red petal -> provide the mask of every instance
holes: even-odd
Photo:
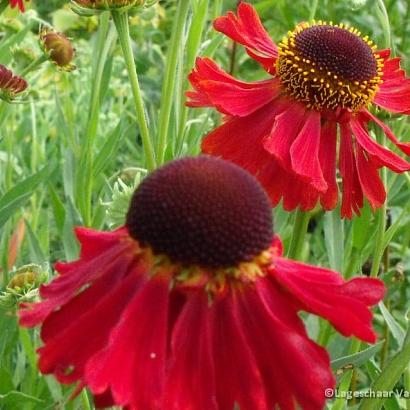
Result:
[[[103,299],[109,292],[114,290],[127,276],[132,276],[136,282],[142,279],[143,275],[148,272],[144,271],[141,272],[141,268],[136,261],[131,262],[126,258],[118,258],[117,263],[102,276],[81,292],[74,296],[65,305],[61,306],[44,319],[41,329],[41,338],[46,343],[50,340],[58,336],[67,329],[67,324],[71,323],[73,318],[80,319],[81,316],[86,314],[95,307],[97,302]]]
[[[202,151],[207,154],[218,156],[236,163],[246,169],[253,174],[257,174],[267,163],[274,160],[266,151],[263,146],[263,138],[269,134],[272,128],[276,115],[284,108],[283,104],[278,104],[274,102],[260,109],[254,113],[248,116],[239,118],[235,117],[231,118],[224,124],[214,130],[206,136],[202,142]]]
[[[54,329],[50,329],[51,323],[47,325],[46,345],[39,349],[39,367],[42,373],[54,373],[58,380],[64,383],[70,383],[83,377],[84,367],[90,357],[104,347],[108,342],[109,335],[114,328],[131,298],[140,285],[141,277],[131,274],[114,289],[104,289],[101,283],[97,284],[99,292],[105,291],[105,296],[100,295],[100,299],[94,300],[94,305],[90,308],[81,296],[72,300],[72,304],[77,304],[75,308],[69,307],[73,311],[81,311],[82,306],[87,310],[79,317],[71,317],[64,330],[57,334]]]
[[[214,28],[218,31],[225,34],[233,40],[245,46],[251,57],[260,62],[268,72],[273,73],[276,60],[278,57],[278,50],[276,45],[271,39],[263,26],[255,9],[249,3],[241,2],[238,7],[237,12],[237,16],[232,12],[228,12],[226,16],[217,18],[214,22]]]
[[[215,363],[216,385],[216,391],[219,410],[232,410],[236,402],[242,410],[264,410],[268,408],[266,401],[265,392],[261,375],[255,360],[254,355],[247,342],[238,311],[237,300],[233,295],[228,295],[230,296],[215,300],[212,309],[213,319],[212,317],[214,339],[213,337],[213,358]],[[236,341],[230,344],[229,341]]]
[[[215,396],[214,363],[211,339],[211,314],[206,293],[202,292],[190,295],[186,304],[175,325],[172,336],[172,346],[171,359],[165,390],[165,398],[162,408],[169,410],[218,410]]]
[[[130,251],[130,245],[135,246],[131,242],[127,243],[124,242],[104,252],[100,256],[93,259],[81,260],[64,265],[69,268],[64,274],[56,277],[49,285],[40,287],[40,294],[44,301],[37,303],[25,304],[23,309],[19,311],[20,321],[20,325],[29,327],[34,326],[42,321],[52,312],[57,308],[65,304],[85,285],[96,280],[109,272],[115,272],[115,268],[121,259],[121,263],[132,259],[133,255]]]
[[[322,194],[320,199],[322,207],[326,210],[330,210],[336,207],[338,200],[338,188],[336,178],[336,160],[337,138],[337,132],[336,123],[332,121],[333,122],[327,122],[322,126],[321,133],[321,137],[319,153],[319,159],[324,178],[328,187],[327,191]]]
[[[299,176],[292,171],[290,172],[285,170],[278,165],[276,161],[271,160],[257,175],[258,179],[261,183],[269,195],[274,206],[276,206],[283,197],[283,208],[287,211],[291,211],[299,206],[302,210],[306,211],[314,208],[319,199],[319,192],[315,189]]]
[[[327,189],[327,184],[324,179],[319,159],[320,136],[321,120],[320,112],[312,111],[307,117],[302,129],[292,145],[291,150],[292,167],[295,172],[300,175],[307,178],[314,188],[321,192],[325,192]]]
[[[76,227],[75,232],[78,240],[81,246],[81,250],[80,259],[90,259],[119,244],[128,238],[129,238],[127,231],[125,227],[120,228],[114,231],[100,231],[84,227]]]
[[[375,305],[383,299],[386,289],[384,284],[381,280],[374,278],[354,278],[344,283],[342,287],[339,288],[339,293],[347,295],[356,299],[360,300],[364,303],[369,306]]]
[[[374,121],[383,131],[388,138],[403,152],[407,155],[410,155],[410,142],[400,142],[388,126],[375,116],[370,113],[370,112],[366,110],[362,112],[362,113],[366,119]]]
[[[367,305],[380,301],[383,297],[385,289],[383,283],[375,279],[358,278],[353,281],[344,282],[340,275],[335,272],[318,268],[283,258],[277,258],[271,273],[274,278],[292,294],[299,303],[302,309],[321,316],[331,322],[339,332],[346,336],[355,336],[362,340],[375,343],[376,337],[371,325],[372,315]],[[371,296],[366,298],[359,297],[370,289]],[[324,277],[331,278],[324,281]]]
[[[97,395],[94,396],[94,402],[95,406],[97,409],[102,408],[111,407],[115,405],[114,399],[113,398],[111,393],[108,388],[107,391],[101,394]]]
[[[360,210],[363,206],[363,195],[357,173],[354,153],[352,143],[352,137],[350,129],[346,123],[340,124],[341,136],[339,166],[343,184],[343,188],[341,212],[342,217],[352,218],[352,211],[353,211],[360,216]]]
[[[325,400],[323,392],[325,388],[332,388],[334,384],[334,379],[330,369],[329,358],[326,351],[307,338],[302,321],[296,313],[294,303],[268,279],[261,279],[255,284],[256,290],[249,288],[245,291],[236,293],[238,308],[232,307],[237,311],[246,337],[264,381],[268,404],[265,408],[272,409],[277,406],[284,410],[293,410],[297,402],[305,410],[315,410],[323,408]]]
[[[399,173],[410,170],[410,164],[401,158],[396,154],[380,145],[369,136],[366,125],[358,119],[353,118],[350,123],[352,131],[357,139],[357,141],[364,150],[365,151],[372,156],[376,157],[381,163],[390,169],[394,171]]]
[[[198,59],[196,61],[196,67],[189,76],[190,81],[195,90],[194,92],[188,92],[187,96],[192,100],[186,105],[196,107],[207,106],[215,107],[222,113],[231,115],[244,116],[248,115],[252,113],[274,99],[280,93],[279,80],[275,79],[253,83],[248,83],[237,80],[221,69],[210,59]]]
[[[291,146],[299,132],[304,119],[305,111],[301,104],[296,103],[291,105],[283,112],[276,117],[274,126],[269,136],[264,142],[264,146],[267,151],[274,155],[284,168],[291,169],[291,161],[290,154]]]
[[[390,86],[387,84],[380,88],[376,95],[374,99],[374,103],[379,106],[391,112],[406,114],[410,114],[410,82],[407,80],[405,84],[403,80],[403,84],[396,86]]]
[[[88,361],[85,372],[85,379],[93,393],[100,394],[106,391],[109,386],[116,405],[129,407],[137,409],[159,409],[163,386],[164,378],[166,346],[169,291],[169,279],[160,276],[156,276],[148,281],[127,306],[117,327],[110,335],[110,341],[106,349],[96,354]]]
[[[379,176],[376,166],[372,163],[370,159],[366,158],[364,153],[362,149],[358,146],[356,157],[356,163],[358,174],[359,179],[362,189],[363,193],[369,201],[370,204],[373,210],[381,206],[385,202],[386,196],[385,190],[382,182]]]

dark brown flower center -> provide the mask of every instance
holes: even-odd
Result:
[[[314,25],[304,24],[300,25],[280,43],[277,70],[279,76],[288,93],[296,99],[305,103],[308,107],[319,110],[328,109],[347,108],[355,111],[370,102],[374,96],[381,81],[382,61],[375,52],[371,41],[364,37],[355,29],[346,27],[342,25],[336,26],[324,23]]]
[[[156,254],[165,254],[174,262],[212,268],[223,268],[237,265],[242,262],[249,261],[269,247],[273,233],[271,207],[268,197],[257,181],[248,173],[234,164],[213,157],[201,156],[173,161],[150,174],[140,185],[134,194],[128,211],[126,223],[130,235],[144,245],[149,245]]]

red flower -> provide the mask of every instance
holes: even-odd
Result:
[[[21,93],[27,89],[28,85],[25,79],[16,75],[14,75],[12,71],[8,69],[4,66],[0,64],[0,98],[9,99],[13,98],[17,94]]]
[[[254,178],[238,166],[210,157],[199,157],[174,161],[148,176],[135,193],[127,217],[126,227],[112,232],[101,232],[79,227],[76,232],[82,248],[79,260],[55,265],[60,275],[40,290],[42,302],[24,306],[20,313],[22,326],[42,325],[41,335],[44,345],[39,349],[41,373],[54,374],[61,383],[78,382],[78,389],[87,386],[95,397],[96,404],[101,407],[117,405],[133,410],[233,410],[235,402],[243,410],[294,409],[297,402],[304,409],[322,409],[325,399],[324,390],[335,385],[327,352],[309,338],[298,314],[302,309],[328,319],[340,333],[369,342],[377,340],[371,325],[372,314],[368,307],[380,301],[384,293],[384,285],[378,279],[358,278],[346,282],[338,273],[283,258],[280,240],[272,234],[271,210],[268,198]]]
[[[25,11],[24,4],[23,0],[9,0],[10,6],[13,8],[17,6],[18,6],[21,12],[23,12]]]
[[[260,63],[274,78],[254,83],[240,81],[225,72],[208,58],[197,59],[196,66],[189,78],[194,90],[187,93],[191,107],[214,107],[226,116],[224,123],[206,136],[202,145],[203,152],[221,157],[234,162],[255,174],[268,192],[275,207],[283,199],[284,210],[292,210],[299,206],[304,210],[312,209],[319,201],[325,210],[332,210],[338,203],[338,187],[336,179],[337,162],[342,183],[341,216],[351,218],[353,212],[359,214],[365,196],[374,210],[385,202],[386,192],[377,171],[383,166],[399,173],[410,170],[410,164],[388,149],[378,144],[369,134],[368,123],[374,122],[401,151],[410,155],[410,143],[401,143],[387,126],[369,111],[370,104],[398,113],[410,114],[410,81],[400,67],[400,58],[390,58],[390,49],[377,51],[370,41],[355,29],[320,22],[314,24],[302,23],[277,46],[269,37],[253,7],[246,3],[240,3],[237,16],[232,12],[215,20],[214,28],[244,46],[251,57]],[[336,136],[339,127],[340,137]]]

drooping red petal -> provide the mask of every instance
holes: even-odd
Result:
[[[41,303],[25,304],[21,305],[23,309],[19,311],[20,323],[23,326],[34,326],[42,321],[52,312],[66,303],[85,285],[96,280],[114,268],[118,265],[119,261],[118,257],[121,255],[122,263],[133,258],[133,248],[135,252],[135,245],[130,242],[120,241],[110,249],[102,253],[100,256],[93,259],[80,260],[65,264],[55,264],[58,270],[62,267],[64,274],[56,277],[49,285],[40,287],[40,295],[44,299]]]
[[[369,110],[365,110],[360,113],[364,116],[365,120],[369,121],[374,121],[383,131],[389,140],[395,144],[399,149],[407,155],[410,155],[410,142],[400,142],[389,127],[385,124],[379,119],[368,111]]]
[[[391,112],[399,113],[404,114],[410,114],[410,81],[403,82],[399,85],[387,84],[378,91],[373,101],[377,105]]]
[[[353,281],[344,282],[343,278],[338,273],[304,264],[283,258],[277,258],[271,273],[272,277],[276,280],[290,292],[303,310],[316,314],[330,321],[340,333],[346,336],[354,336],[367,342],[375,343],[376,337],[371,325],[372,315],[368,306],[376,303],[383,298],[385,291],[384,283],[377,279],[357,278]],[[361,296],[370,289],[371,296],[363,298]]]
[[[99,298],[95,300],[92,307],[88,306],[85,298],[78,297],[72,300],[71,305],[78,305],[74,307],[70,306],[72,310],[81,310],[81,307],[88,308],[79,318],[72,318],[64,330],[58,333],[51,329],[52,324],[47,325],[45,341],[45,345],[39,349],[39,367],[42,373],[46,374],[53,373],[61,383],[70,383],[83,377],[84,368],[90,357],[104,347],[108,342],[109,336],[141,282],[141,277],[131,274],[113,289],[105,288],[101,282],[96,285],[100,293]],[[87,295],[96,293],[91,291]]]
[[[230,118],[222,125],[211,132],[203,139],[201,147],[204,153],[221,157],[224,159],[229,160],[241,166],[250,172],[256,174],[261,171],[267,162],[275,160],[263,147],[263,140],[271,131],[276,115],[286,108],[285,103],[278,103],[274,103],[268,104],[252,114],[245,117],[234,117]]]
[[[337,139],[337,130],[336,123],[332,121],[329,121],[322,125],[321,132],[319,154],[320,165],[323,173],[323,176],[327,184],[327,190],[321,195],[320,200],[321,204],[325,210],[331,210],[336,207],[338,200],[338,187],[336,179],[336,161]]]
[[[18,6],[20,11],[23,12],[25,11],[24,4],[23,0],[9,0],[10,6],[13,8],[17,6]]]
[[[226,16],[217,18],[214,22],[214,28],[218,31],[225,34],[233,40],[245,46],[249,55],[264,66],[265,70],[273,74],[275,70],[275,63],[278,56],[278,49],[276,45],[271,39],[263,26],[257,13],[251,4],[243,2],[238,5],[237,16],[232,12],[228,12]]]
[[[257,177],[267,192],[274,207],[283,199],[283,208],[287,211],[291,211],[295,209],[299,206],[304,212],[314,208],[319,199],[320,193],[309,184],[301,177],[297,175],[292,171],[287,171],[278,164],[277,161],[272,160],[267,163],[265,167],[258,172]]]
[[[83,227],[76,227],[75,232],[78,240],[81,246],[80,257],[81,261],[91,259],[116,245],[129,238],[126,228],[122,227],[114,231],[110,231],[104,232],[89,228]]]
[[[221,69],[211,60],[206,58],[204,59],[197,58],[195,68],[188,77],[195,91],[190,91],[186,93],[187,97],[191,99],[186,104],[192,107],[214,107],[222,113],[231,115],[242,116],[246,116],[254,112],[271,101],[279,94],[280,90],[279,80],[275,78],[270,80],[251,83],[244,82],[237,80]]]
[[[389,58],[390,54],[390,50],[388,49],[377,53],[384,59],[382,82],[374,99],[374,103],[389,111],[401,113],[410,114],[410,78],[406,77],[405,72],[400,66],[400,58],[397,57],[392,59]]]
[[[291,169],[291,163],[290,152],[292,144],[299,132],[304,119],[305,111],[304,107],[300,104],[294,103],[287,109],[276,117],[274,125],[268,138],[264,142],[264,146],[267,151],[276,157],[283,167],[287,169]]]
[[[279,407],[283,410],[294,410],[297,402],[304,410],[315,410],[323,408],[325,400],[323,393],[325,388],[332,388],[334,384],[334,379],[329,366],[329,358],[327,352],[308,338],[301,320],[297,315],[295,307],[285,294],[268,278],[258,280],[255,285],[255,289],[249,288],[242,292],[236,292],[237,307],[233,306],[238,313],[245,336],[252,351],[264,381],[268,404],[266,408],[271,409]]]
[[[319,159],[320,136],[321,126],[321,118],[320,113],[316,111],[312,111],[308,115],[302,128],[292,145],[291,150],[292,169],[298,174],[306,178],[309,183],[317,190],[324,193],[328,187],[323,175]]]
[[[149,280],[133,297],[126,308],[115,330],[111,333],[109,343],[105,349],[95,354],[87,363],[85,371],[85,380],[93,393],[102,394],[109,388],[116,404],[122,406],[129,406],[134,409],[159,409],[164,381],[167,329],[168,304],[169,296],[169,279],[164,276],[158,275]]]
[[[357,141],[363,149],[365,151],[370,155],[376,158],[382,164],[392,170],[399,173],[410,170],[410,163],[409,163],[401,158],[396,154],[384,147],[380,145],[370,137],[365,123],[364,123],[358,118],[353,117],[350,122],[351,129],[356,137]]]
[[[363,193],[369,201],[370,204],[373,210],[381,206],[385,201],[386,197],[386,193],[384,187],[377,170],[376,166],[372,163],[371,159],[367,158],[363,150],[359,147],[357,147],[356,160],[356,165],[359,179],[362,189]]]
[[[236,402],[242,410],[264,410],[268,408],[262,376],[255,360],[255,356],[246,339],[246,333],[242,327],[237,298],[233,294],[226,297],[216,298],[212,306],[213,346],[213,359],[215,364],[216,384],[216,394],[218,405],[218,410],[232,410]],[[231,339],[235,343],[228,343]]]
[[[208,299],[205,291],[190,295],[175,325],[172,336],[171,354],[172,358],[167,375],[164,401],[161,409],[176,410],[218,410],[215,394],[214,363],[211,338],[211,311],[208,305]]]
[[[138,282],[145,272],[140,272],[138,265],[134,266],[127,258],[119,258],[116,264],[103,275],[95,281],[83,291],[75,295],[64,305],[59,307],[44,319],[41,330],[41,339],[46,343],[56,337],[57,337],[67,329],[67,324],[71,322],[73,318],[79,319],[84,315],[88,314],[92,309],[96,307],[96,303],[102,300],[107,294],[115,289],[128,274],[134,278],[133,281]]]
[[[355,155],[353,150],[352,137],[351,131],[347,123],[342,123],[340,126],[341,134],[339,166],[343,184],[342,193],[341,217],[352,218],[352,211],[359,215],[360,215],[360,210],[363,206],[363,195],[357,173]]]

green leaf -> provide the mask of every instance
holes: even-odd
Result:
[[[374,391],[392,391],[392,390],[406,369],[410,361],[410,326],[406,334],[402,349],[395,355],[382,372],[374,382],[370,388]],[[362,401],[359,407],[360,410],[378,410],[382,408],[383,404],[386,399],[381,397],[373,397]]]
[[[66,260],[69,261],[76,259],[78,255],[79,249],[79,245],[74,232],[74,227],[77,225],[82,225],[81,218],[77,210],[72,202],[70,198],[68,198],[68,202],[66,206],[65,211],[66,216],[64,224],[62,240],[63,240],[63,245],[65,252]]]
[[[42,250],[39,242],[30,225],[27,220],[25,220],[25,224],[27,229],[27,236],[29,244],[30,250],[30,252],[31,262],[35,263],[40,264],[47,260],[47,259]]]
[[[370,208],[368,204],[366,203],[362,210],[361,216],[354,218],[352,225],[353,227],[353,231],[352,246],[358,250],[362,250],[366,244],[369,238],[369,234],[371,225],[372,213]]]
[[[398,322],[395,319],[389,311],[382,301],[378,305],[382,314],[391,333],[401,348],[403,344],[405,336],[405,332]]]
[[[45,402],[33,396],[17,391],[11,391],[6,394],[0,396],[0,408],[4,409],[13,410],[20,410],[24,408],[24,405],[31,403],[36,403],[40,404]]]
[[[30,197],[39,184],[45,179],[48,174],[48,167],[46,166],[41,170],[22,181],[17,184],[7,192],[0,198],[0,227],[2,227],[7,221],[19,208],[23,206]]]
[[[331,212],[326,212],[324,216],[324,224],[325,244],[327,251],[330,267],[334,270],[341,272],[343,268],[344,242],[343,244],[344,232],[344,228],[343,221],[340,217],[340,211],[337,209]]]
[[[111,160],[118,150],[120,140],[124,134],[124,125],[121,120],[111,134],[106,140],[104,144],[96,157],[94,161],[93,168],[93,176],[96,177],[100,175],[103,171],[105,167],[109,164]]]
[[[348,365],[353,365],[354,367],[358,367],[366,362],[371,358],[379,351],[380,351],[382,347],[384,342],[382,341],[366,349],[354,354],[345,356],[334,360],[331,363],[332,368],[335,370],[340,369]]]

